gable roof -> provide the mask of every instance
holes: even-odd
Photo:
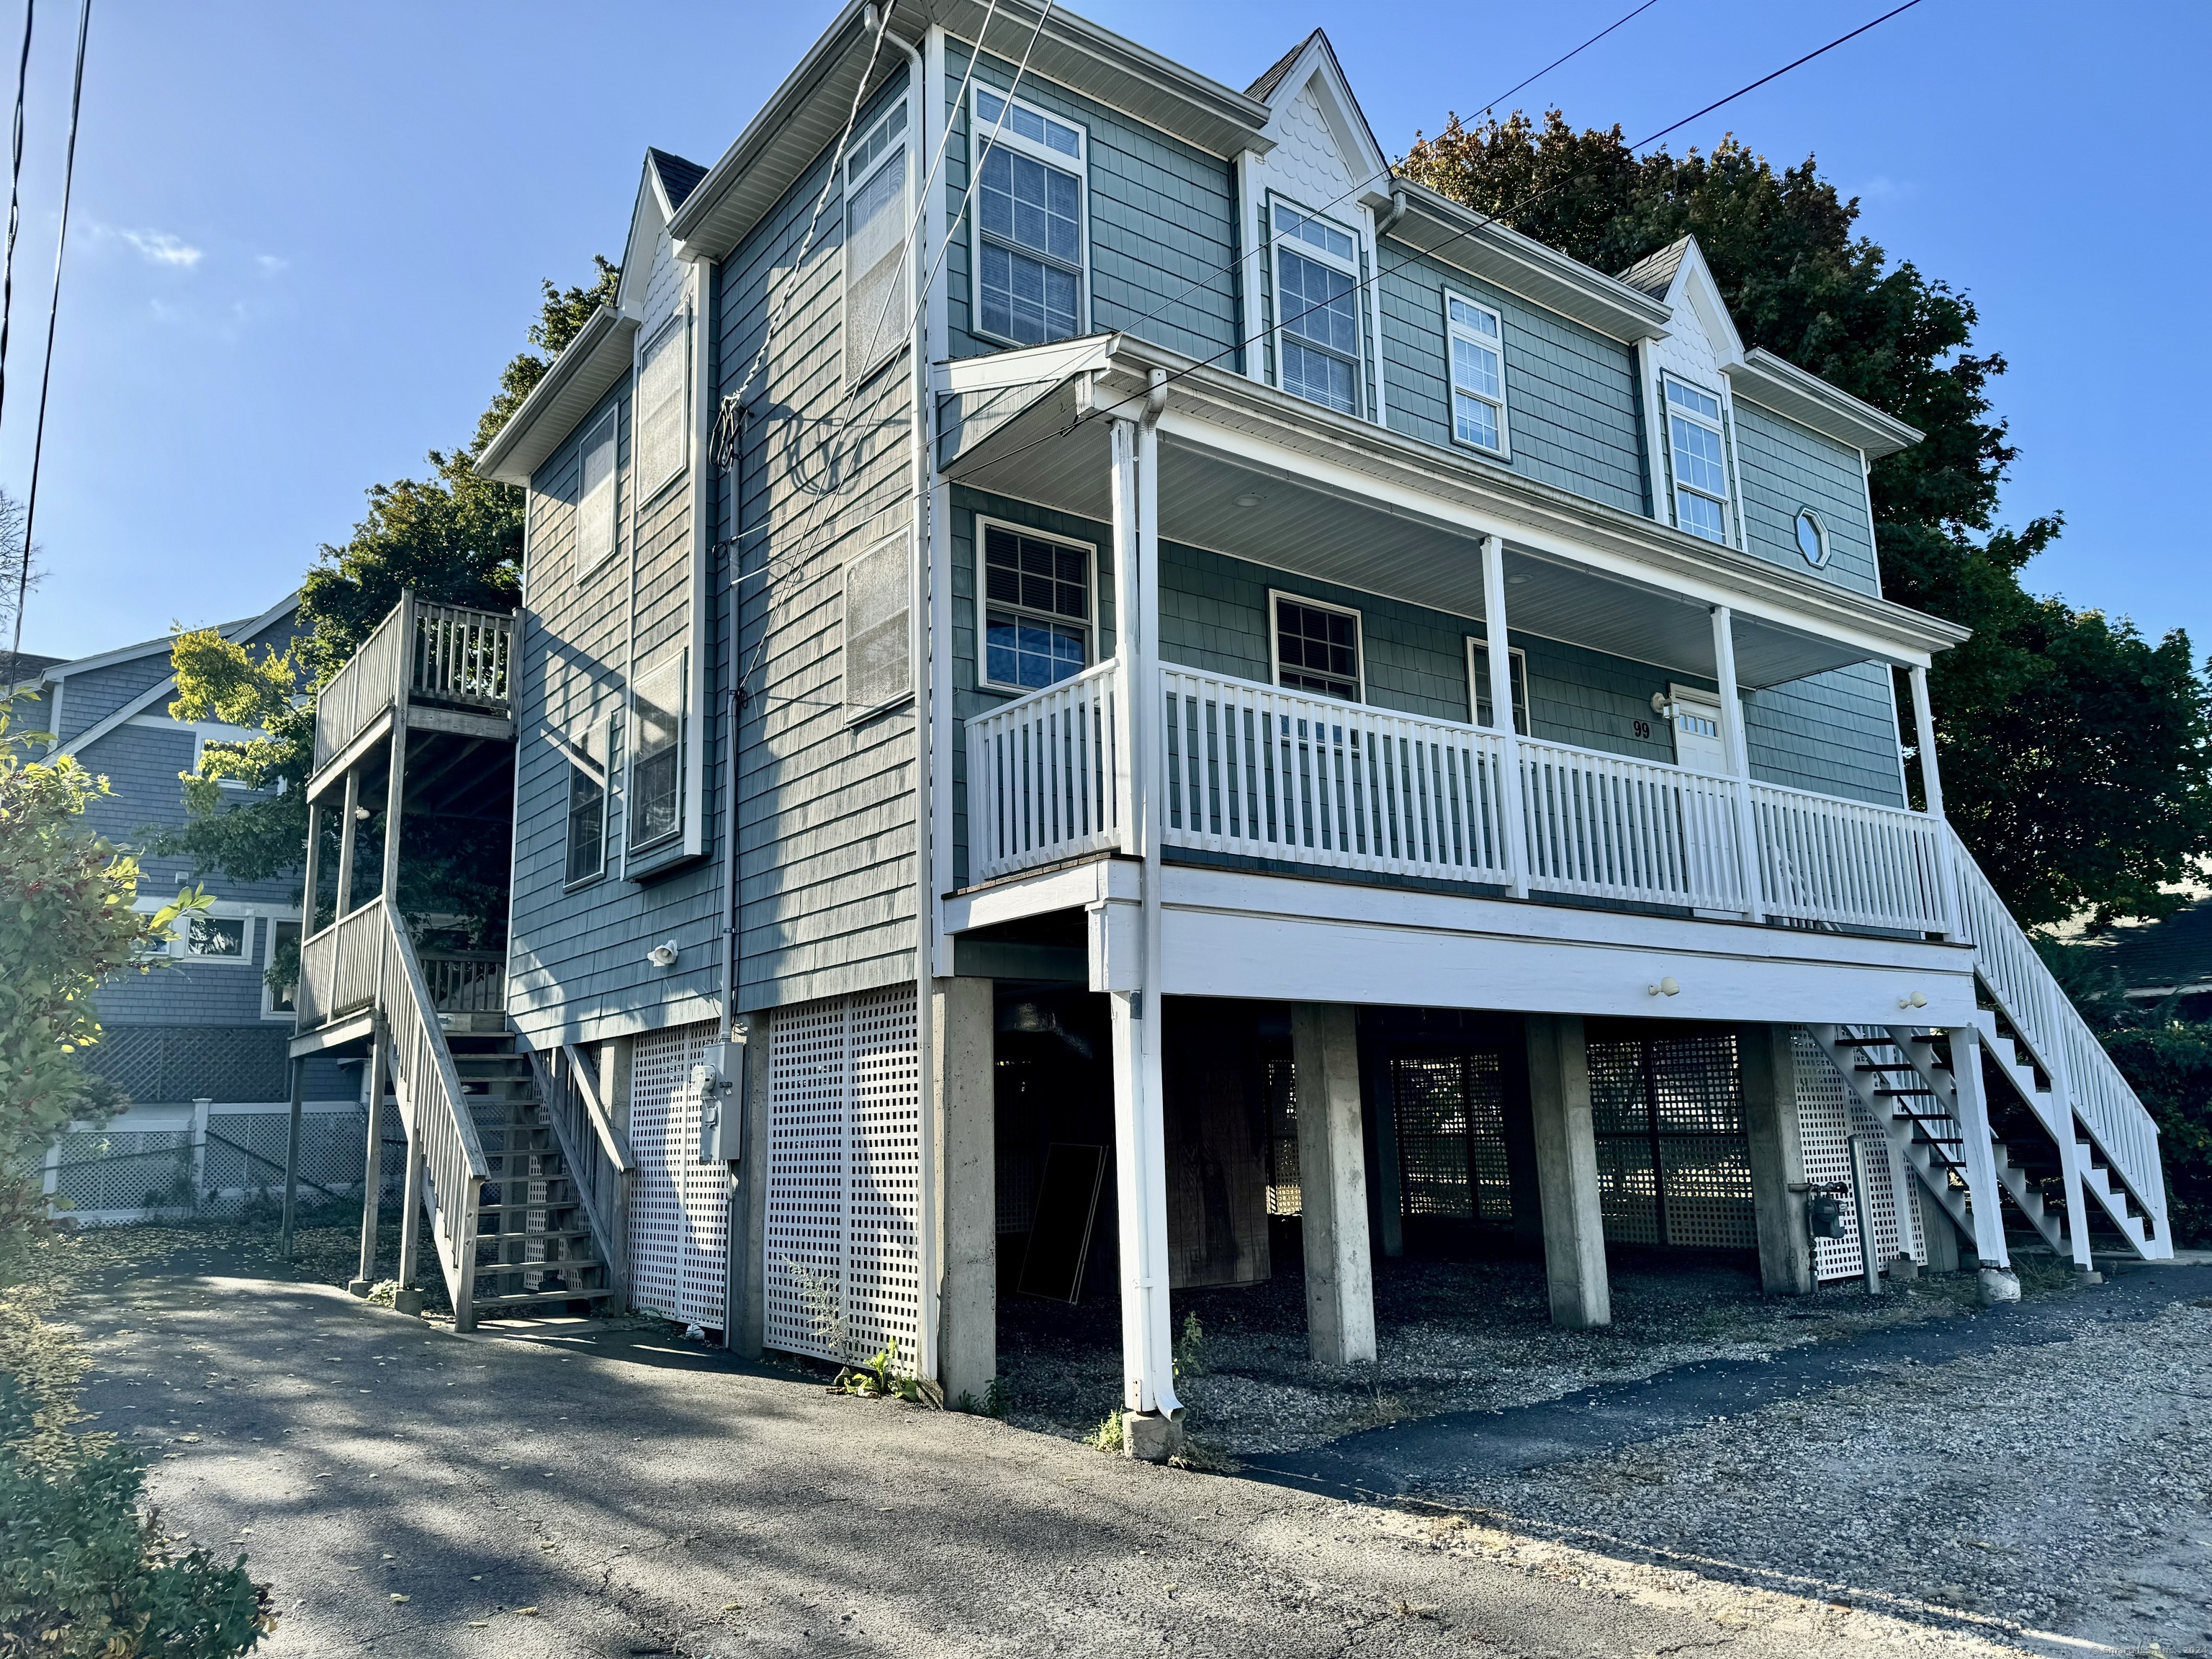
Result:
[[[1264,102],[1271,100],[1274,91],[1310,42],[1323,33],[1317,27],[1314,31],[1287,52],[1246,88],[1247,95]]]
[[[1686,236],[1674,243],[1645,256],[1620,273],[1615,280],[1663,301],[1692,240]]]
[[[474,470],[483,477],[517,485],[527,485],[532,474],[631,367],[632,343],[640,322],[603,303],[478,455]]]
[[[176,690],[174,673],[170,673],[72,738],[58,745],[58,752],[75,755],[152,707],[167,699]],[[45,671],[42,678],[48,681],[65,679],[69,676],[170,650],[174,636],[167,636],[71,661]],[[301,593],[296,589],[258,616],[217,625],[217,631],[227,640],[239,643],[249,642],[272,625],[296,611]]]
[[[695,187],[707,174],[707,167],[650,146],[647,152],[647,163],[653,169],[659,185],[672,214],[680,209]]]
[[[1270,109],[1266,137],[1278,142],[1285,138],[1284,115],[1300,94],[1310,91],[1344,171],[1364,184],[1355,186],[1360,199],[1376,208],[1387,207],[1395,174],[1388,155],[1378,143],[1323,29],[1315,28],[1299,45],[1264,74],[1249,95],[1259,97]]]

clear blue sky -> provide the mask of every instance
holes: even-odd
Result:
[[[538,278],[580,281],[594,251],[617,257],[646,144],[713,162],[835,9],[823,0],[775,4],[384,3],[356,7],[95,0],[72,231],[38,522],[51,573],[27,623],[26,650],[75,654],[261,609],[296,581],[319,544],[345,538],[369,483],[419,471],[423,451],[464,439],[533,313]],[[2130,617],[2149,635],[2186,625],[2199,663],[2212,648],[2212,538],[2203,507],[2212,356],[2200,309],[2212,263],[2197,120],[2212,45],[2212,6],[1929,1],[1669,141],[1678,151],[1733,129],[1780,164],[1814,152],[1881,245],[1968,291],[1982,311],[1982,342],[2012,363],[1995,395],[2022,452],[2003,503],[2008,522],[2063,508],[2067,536],[2028,573],[2032,587]],[[1087,15],[1230,83],[1243,85],[1315,24],[1327,27],[1381,142],[1394,156],[1455,108],[1468,112],[1626,10],[1632,0],[1563,0],[1541,7],[1081,0]],[[1886,9],[1884,0],[1665,0],[1516,100],[1642,137]],[[0,483],[22,494],[58,194],[73,8],[40,6]],[[0,42],[12,62],[19,13],[0,4]]]

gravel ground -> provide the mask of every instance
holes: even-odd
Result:
[[[1178,1386],[1194,1435],[1210,1455],[1224,1460],[1311,1447],[1375,1426],[1459,1411],[1504,1409],[1558,1398],[1595,1384],[1634,1381],[1699,1360],[1753,1358],[1784,1348],[1972,1311],[1977,1303],[1971,1275],[1923,1279],[1875,1299],[1853,1285],[1826,1288],[1808,1299],[1762,1297],[1754,1269],[1729,1261],[1664,1260],[1620,1252],[1612,1265],[1613,1325],[1590,1333],[1560,1332],[1551,1325],[1541,1261],[1520,1259],[1480,1261],[1385,1260],[1376,1264],[1377,1364],[1322,1367],[1307,1360],[1303,1276],[1291,1271],[1258,1286],[1177,1293],[1176,1317],[1197,1319],[1201,1340],[1183,1348]],[[1008,1296],[1000,1300],[1000,1360],[1014,1423],[1039,1431],[1079,1437],[1092,1431],[1118,1399],[1121,1384],[1119,1320],[1112,1305],[1074,1307]],[[2024,1291],[2032,1297],[2063,1292],[2066,1274],[2023,1265]]]
[[[1982,1613],[2131,1652],[2212,1653],[2212,1297],[2146,1301],[2147,1317],[2117,1324],[2081,1321],[2075,1334],[2034,1346],[2002,1347],[1941,1364],[1905,1364],[1855,1383],[1707,1424],[1607,1455],[1569,1461],[1464,1485],[1454,1495],[1516,1534],[1547,1533],[1583,1545],[1782,1573]]]

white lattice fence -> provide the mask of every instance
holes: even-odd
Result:
[[[636,1308],[711,1329],[721,1329],[726,1321],[730,1181],[725,1165],[698,1163],[699,1099],[691,1069],[717,1034],[714,1023],[707,1022],[640,1035],[633,1044],[629,1133],[635,1166],[630,1192],[630,1297]]]
[[[778,1012],[770,1022],[768,1202],[765,1221],[766,1340],[770,1347],[836,1361],[860,1358],[891,1347],[904,1368],[915,1364],[920,1314],[921,1097],[915,997],[910,988],[820,1000]]]
[[[1800,1139],[1806,1181],[1819,1185],[1854,1180],[1848,1138],[1858,1137],[1866,1146],[1863,1160],[1869,1177],[1866,1195],[1878,1261],[1886,1264],[1903,1252],[1923,1265],[1927,1259],[1917,1205],[1910,1201],[1911,1175],[1881,1127],[1849,1091],[1827,1057],[1806,1033],[1792,1032]],[[1819,1281],[1856,1279],[1864,1272],[1855,1204],[1848,1195],[1843,1201],[1844,1237],[1814,1240],[1814,1274]]]

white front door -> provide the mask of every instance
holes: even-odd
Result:
[[[1724,775],[1730,770],[1720,730],[1720,708],[1717,700],[1708,700],[1675,689],[1670,701],[1674,712],[1672,725],[1676,763],[1685,769]]]

